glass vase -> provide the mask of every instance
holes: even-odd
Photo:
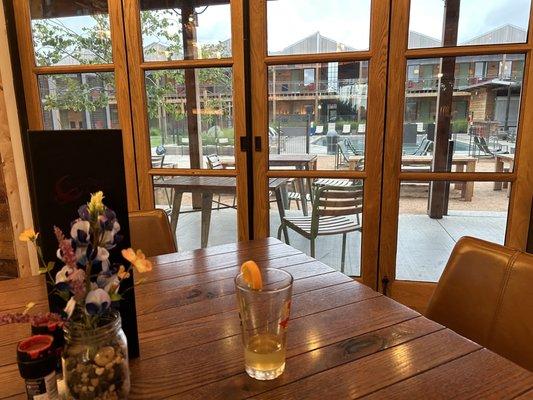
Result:
[[[82,329],[70,326],[64,328],[65,340],[65,345],[62,356],[63,376],[68,398],[83,400],[95,399],[126,399],[130,390],[130,378],[128,356],[127,339],[122,329],[120,315],[114,312],[103,318],[102,325],[94,329]]]

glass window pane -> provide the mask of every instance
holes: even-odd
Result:
[[[30,0],[30,6],[32,22],[32,33],[35,51],[36,63],[39,66],[93,64],[99,64],[112,63],[112,52],[110,28],[107,0],[62,1],[58,0],[45,1],[35,0]]]
[[[366,127],[368,76],[368,62],[333,62],[320,64],[290,65],[270,66],[268,71],[269,81],[269,136],[270,166],[288,169],[363,169]]]
[[[114,73],[109,72],[101,73],[83,73],[73,74],[39,75],[38,80],[43,117],[44,129],[52,130],[73,129],[95,129],[118,128],[119,124],[114,82]]]
[[[233,168],[235,163],[234,158],[234,151],[235,140],[233,123],[232,68],[202,68],[200,69],[147,71],[145,77],[148,106],[147,110],[150,132],[150,144],[154,166],[162,152],[166,155],[166,161],[176,168]]]
[[[512,172],[517,136],[525,57],[521,54],[495,54],[474,56],[408,60],[406,75],[405,103],[402,157],[402,170],[413,172],[475,172]],[[500,168],[502,159],[506,164],[504,168]]]
[[[415,182],[401,181],[396,270],[396,278],[400,280],[437,282],[440,277],[455,244],[462,236],[471,236],[497,243],[503,244],[506,230],[510,188],[511,183],[491,182],[466,182],[474,187],[472,199],[466,201],[463,197],[465,182]]]
[[[210,0],[202,2],[202,6],[192,7],[190,2],[171,0],[167,0],[155,2],[151,0],[140,0],[141,12],[141,21],[143,52],[145,61],[157,61],[191,59],[202,59],[231,57],[231,14],[230,1],[220,1]]]
[[[206,247],[237,242],[237,221],[236,178],[232,177],[167,176],[153,176],[154,196],[156,208],[161,208],[167,212],[171,226],[174,220],[177,244],[180,252]]]
[[[305,54],[369,50],[370,14],[370,0],[331,0],[327,1],[315,0],[269,0],[267,4],[268,30],[268,55]]]
[[[338,179],[276,178],[269,179],[270,227],[270,235],[277,237],[303,252],[340,271],[350,276],[360,276],[362,226],[363,226],[363,180]],[[311,225],[316,223],[318,235],[314,241],[314,255],[310,239],[311,235]],[[346,244],[344,266],[343,265],[343,233],[346,233]],[[307,232],[308,237],[298,233],[298,229],[302,229]],[[286,241],[285,232],[290,240]]]
[[[531,0],[493,0],[489,1],[479,0],[448,1],[448,3],[460,3],[458,20],[449,20],[446,26],[449,33],[457,38],[457,45],[483,45],[513,43],[526,43]],[[419,48],[440,47],[443,43],[443,30],[445,14],[445,0],[411,0],[409,31],[409,48]]]

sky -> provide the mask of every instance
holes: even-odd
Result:
[[[459,19],[458,42],[462,43],[489,31],[507,24],[513,24],[526,30],[528,23],[530,4],[530,0],[462,0],[461,3]],[[441,39],[442,35],[442,31],[444,8],[444,0],[411,0],[410,21],[410,30],[425,34],[434,38]]]
[[[318,31],[323,35],[359,50],[368,49],[370,24],[370,0],[272,0],[267,2],[268,46],[270,52],[276,52]],[[527,25],[531,0],[462,0],[459,24],[459,43],[463,42],[488,31],[509,23],[525,29]],[[200,22],[197,31],[198,43],[217,43],[231,37],[231,26],[230,5],[222,5],[196,8],[198,12],[204,11],[198,16]],[[444,0],[411,0],[410,29],[439,39],[442,35],[442,27]],[[88,23],[91,17],[74,17],[61,19],[76,31]],[[144,39],[144,46],[158,39],[157,38],[149,37]]]

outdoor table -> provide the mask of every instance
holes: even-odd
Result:
[[[509,171],[512,171],[514,166],[514,154],[494,154],[495,158],[495,172],[504,172],[504,167],[505,163],[506,163],[510,164]],[[502,190],[502,189],[504,182],[494,182],[494,189],[495,191]]]
[[[427,167],[427,170],[422,170],[419,172],[428,172],[433,162],[433,157],[430,155],[426,156],[406,155],[402,155],[402,170],[409,169],[409,166],[420,167]],[[475,172],[477,160],[475,157],[467,156],[453,156],[452,161],[452,165],[456,167],[455,172]],[[461,196],[464,201],[471,201],[474,193],[474,181],[469,181],[467,182],[457,182],[456,185],[460,185],[461,189]],[[349,169],[355,169],[357,162],[364,156],[351,156],[349,162]]]
[[[176,233],[183,193],[198,193],[202,195],[201,214],[201,248],[207,247],[209,235],[213,196],[215,194],[236,194],[236,177],[225,177],[213,176],[209,177],[189,176],[177,176],[168,179],[160,180],[154,183],[154,187],[159,188],[168,188],[173,189],[174,194],[173,198],[171,216],[171,227],[174,234]],[[286,182],[286,178],[271,178],[269,181],[269,189],[273,191],[275,196],[281,220],[285,215],[285,210],[283,198],[283,192]]]
[[[269,154],[269,167],[285,167],[294,168],[297,170],[315,170],[317,165],[317,155],[313,154]],[[308,213],[307,194],[312,195],[312,187],[310,178],[305,179],[306,185],[303,178],[297,178],[296,182],[298,186],[296,190],[300,193],[300,197],[302,204],[303,215],[307,217]],[[227,167],[235,167],[235,162],[233,158],[229,160],[222,160],[221,163]],[[288,208],[288,202],[284,205]]]
[[[480,398],[530,398],[533,390],[533,374],[432,321],[273,238],[269,238],[155,257],[153,272],[145,274],[147,281],[135,288],[140,339],[140,359],[131,360],[131,399],[157,399],[161,398],[198,399],[335,399],[357,398],[366,395],[374,399]],[[283,268],[294,276],[293,305],[288,328],[287,363],[284,375],[273,381],[256,381],[246,375],[233,277],[238,273],[241,263],[252,258],[263,267]],[[23,383],[15,363],[15,343],[29,334],[29,325],[20,324],[0,326],[0,398],[25,398]],[[27,302],[36,300],[39,312],[46,310],[46,295],[43,276],[0,282],[0,312],[22,310]]]

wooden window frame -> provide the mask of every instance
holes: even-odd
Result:
[[[368,61],[369,67],[367,106],[367,132],[373,132],[373,135],[365,135],[365,171],[311,170],[270,170],[268,165],[269,153],[268,145],[262,145],[262,151],[254,151],[254,234],[256,238],[269,236],[268,178],[277,177],[342,178],[363,179],[364,186],[363,220],[376,222],[380,220],[381,168],[383,148],[383,134],[384,124],[386,81],[386,74],[389,21],[389,2],[376,0],[371,1],[369,50],[363,51],[269,56],[267,45],[267,0],[257,0],[250,3],[251,11],[251,60],[253,126],[254,140],[260,139],[263,143],[268,144],[268,67],[272,65]],[[377,260],[379,237],[379,223],[365,225],[362,231],[361,248],[361,276],[356,278],[371,287],[376,287],[377,277]]]
[[[391,22],[391,37],[396,38],[391,44],[389,61],[385,148],[383,170],[384,175],[383,196],[388,202],[381,215],[381,231],[378,288],[383,291],[385,278],[389,295],[405,304],[423,310],[436,285],[430,282],[396,281],[396,250],[398,235],[400,181],[475,181],[508,182],[513,183],[510,197],[505,242],[507,246],[525,250],[527,239],[533,192],[533,152],[526,149],[533,149],[533,113],[525,110],[533,110],[533,65],[531,61],[533,45],[533,6],[530,11],[527,43],[406,49],[408,44],[410,0],[397,0],[392,11]],[[524,74],[517,135],[516,154],[513,171],[508,173],[476,172],[472,173],[450,172],[401,172],[401,151],[403,126],[405,93],[405,75],[407,59],[454,57],[489,54],[525,54]]]
[[[29,127],[32,130],[43,130],[43,120],[38,82],[38,76],[46,74],[66,74],[96,72],[114,72],[117,105],[120,125],[122,132],[127,191],[128,209],[133,210],[139,209],[139,198],[137,188],[137,177],[132,124],[131,123],[129,99],[130,99],[126,62],[126,50],[124,40],[124,28],[122,24],[122,6],[119,0],[108,0],[108,13],[110,22],[113,62],[108,64],[63,65],[57,66],[36,66],[31,27],[31,19],[29,1],[25,0],[14,1],[18,43]]]

